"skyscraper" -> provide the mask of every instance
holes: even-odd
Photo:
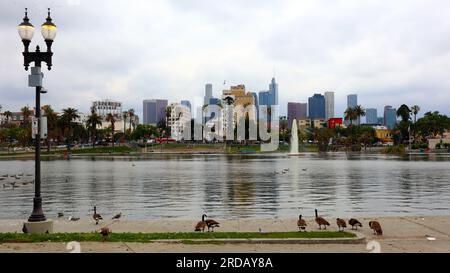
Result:
[[[323,95],[319,94],[314,94],[314,96],[309,98],[308,102],[309,110],[309,118],[313,120],[316,119],[324,119],[325,117],[325,98]]]
[[[148,125],[157,125],[161,120],[162,122],[165,118],[165,110],[168,104],[167,100],[160,99],[157,99],[153,100],[144,100],[143,103],[143,124]]]
[[[259,105],[261,105],[268,106],[269,104],[269,92],[267,91],[263,91],[259,92]]]
[[[278,99],[278,85],[276,82],[275,78],[272,78],[271,82],[269,86],[269,101],[270,105],[277,105],[279,104]]]
[[[347,96],[347,108],[353,108],[357,106],[358,106],[358,98],[356,94],[351,94]],[[360,125],[360,118],[359,116],[355,122],[353,122],[357,125]],[[345,122],[346,125],[349,125],[351,121],[347,120]]]
[[[190,112],[192,111],[191,106],[191,105],[190,101],[186,100],[181,100],[181,103],[180,104],[188,108]]]
[[[305,119],[307,116],[307,104],[305,103],[288,102],[288,129],[291,129],[293,122],[294,119],[298,120],[297,121],[301,119]]]
[[[396,109],[391,106],[387,105],[384,109],[384,124],[387,128],[391,130],[394,129],[397,123],[397,118]]]
[[[328,120],[332,118],[334,118],[334,92],[325,92],[325,119]]]
[[[378,122],[377,109],[373,108],[367,108],[366,111],[366,124],[378,124]]]
[[[209,104],[209,102],[212,97],[212,90],[213,92],[212,87],[213,89],[212,84],[206,84],[205,87],[204,106],[205,105]]]

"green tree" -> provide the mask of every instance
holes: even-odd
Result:
[[[58,131],[57,124],[58,117],[57,115],[51,107],[50,105],[46,105],[42,107],[44,116],[47,118],[47,137],[46,141],[47,145],[47,151],[50,152],[51,148],[51,140],[57,138],[59,130]]]
[[[32,113],[28,106],[24,106],[26,107],[22,107],[21,110],[23,118],[22,125],[26,126],[29,122],[29,119]]]
[[[59,125],[61,129],[63,137],[65,138],[66,143],[68,151],[70,151],[70,144],[73,140],[73,129],[75,126],[75,120],[79,118],[80,117],[77,109],[71,108],[65,108],[67,109],[63,109],[63,113],[59,120]]]
[[[95,148],[95,144],[97,140],[97,128],[102,125],[102,117],[97,114],[96,111],[95,107],[91,107],[91,113],[88,117],[87,121],[86,122],[86,126],[89,131],[91,135],[91,139],[93,148]]]
[[[353,125],[353,120],[356,120],[358,118],[358,114],[355,110],[355,108],[352,108],[350,107],[346,109],[344,113],[345,117],[344,115],[345,120],[349,120],[350,121],[350,125]]]
[[[417,120],[416,119],[417,115],[420,111],[421,110],[420,107],[421,106],[415,105],[411,107],[411,110],[414,116],[414,122],[415,124]]]
[[[110,113],[106,116],[106,121],[111,123],[111,137],[112,145],[113,149],[115,145],[114,133],[115,135],[115,124],[117,120],[117,115]]]

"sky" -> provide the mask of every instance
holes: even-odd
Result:
[[[280,113],[286,114],[287,102],[305,102],[315,93],[335,91],[335,116],[340,117],[346,108],[346,95],[358,93],[358,103],[367,108],[377,108],[379,117],[385,105],[399,106],[403,104],[421,106],[422,112],[437,110],[450,116],[450,2],[446,0],[411,0],[395,1],[373,0],[181,0],[121,0],[51,0],[12,0],[0,2],[0,104],[3,110],[17,111],[25,105],[34,106],[34,90],[28,86],[27,78],[29,73],[23,69],[22,44],[17,32],[17,25],[22,21],[24,8],[28,6],[31,23],[37,28],[30,48],[46,47],[38,27],[45,21],[47,7],[52,8],[52,20],[58,27],[58,33],[52,48],[54,52],[52,71],[44,70],[44,85],[49,91],[42,99],[42,104],[51,104],[56,111],[72,106],[86,113],[94,100],[109,99],[122,101],[125,109],[134,108],[142,119],[142,100],[164,98],[174,103],[186,98],[194,103],[202,100],[205,83],[212,83],[215,97],[231,85],[245,84],[247,91],[256,92],[268,89],[271,79],[274,75],[279,85]]]

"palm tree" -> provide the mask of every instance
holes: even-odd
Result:
[[[133,109],[129,109],[128,111],[129,123],[129,128],[131,132],[132,124],[134,124],[135,110]]]
[[[21,108],[22,116],[23,114],[23,119],[22,124],[25,125],[29,123],[29,117],[30,117],[32,113],[28,106],[24,106],[26,107]]]
[[[345,120],[350,120],[350,125],[353,125],[353,120],[356,120],[357,118],[357,114],[355,110],[355,108],[352,108],[350,107],[346,109],[344,113],[345,115]]]
[[[411,110],[410,109],[407,105],[404,104],[400,106],[397,111],[397,117],[401,117],[402,121],[409,121],[410,117]]]
[[[6,119],[6,122],[8,125],[12,116],[12,112],[8,111],[6,111],[2,114],[4,115]]]
[[[61,124],[62,128],[63,134],[66,138],[66,143],[68,151],[70,151],[70,140],[72,136],[74,124],[74,121],[80,117],[78,113],[78,110],[73,108],[66,108],[68,109],[63,109],[63,114],[60,119]]]
[[[123,129],[123,133],[126,134],[126,129],[127,117],[129,116],[127,111],[123,111],[125,112],[122,112],[123,123],[124,125]]]
[[[356,114],[358,121],[360,117],[364,117],[366,115],[366,111],[365,110],[361,105],[357,105],[355,108],[354,106],[355,116]]]
[[[95,108],[96,107],[91,107],[91,115],[89,115],[87,120],[86,122],[86,126],[89,130],[91,133],[92,142],[93,148],[95,148],[95,144],[97,137],[97,127],[102,125],[102,117],[97,114]]]
[[[115,127],[115,123],[117,120],[117,115],[115,114],[109,113],[106,117],[106,121],[111,123],[111,133],[112,147],[114,148],[115,143],[114,139]]]
[[[421,110],[420,107],[421,106],[415,105],[411,107],[411,110],[414,116],[414,123],[416,123],[416,119],[417,115],[420,111]]]

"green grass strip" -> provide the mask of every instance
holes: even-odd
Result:
[[[138,242],[147,243],[156,240],[181,240],[216,239],[300,239],[337,238],[355,238],[356,234],[345,232],[314,232],[284,232],[262,233],[239,233],[235,232],[193,233],[116,233],[112,232],[107,239],[108,242]],[[85,242],[101,242],[103,239],[99,233],[65,233],[43,234],[2,233],[0,233],[0,243],[27,243],[50,242],[68,242],[72,241]]]

